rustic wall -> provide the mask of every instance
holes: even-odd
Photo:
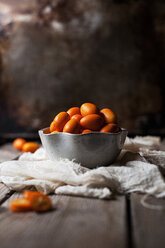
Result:
[[[141,132],[142,129],[150,132],[162,130],[163,111],[164,67],[165,62],[164,57],[165,52],[164,41],[164,28],[165,4],[161,1],[120,1],[84,0],[78,1],[74,0],[44,1],[38,0],[31,10],[21,12],[22,16],[28,13],[31,18],[21,21],[15,20],[8,36],[9,45],[5,49],[1,49],[1,58],[0,105],[0,116],[1,120],[0,129],[5,131],[36,130],[41,127],[47,126],[57,112],[65,110],[71,106],[79,105],[83,102],[90,101],[102,106],[110,107],[118,114],[121,125],[132,131]]]

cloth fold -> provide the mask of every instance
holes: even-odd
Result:
[[[103,199],[111,197],[112,193],[125,194],[123,193],[137,192],[151,194],[157,197],[165,197],[165,183],[163,175],[165,172],[165,151],[159,151],[160,139],[156,137],[146,136],[148,137],[137,137],[133,139],[127,137],[124,147],[116,161],[112,165],[105,167],[99,167],[95,169],[88,169],[75,162],[64,159],[53,161],[49,160],[45,151],[42,147],[33,154],[29,153],[25,153],[18,159],[20,160],[7,161],[0,164],[0,181],[2,182],[12,189],[19,191],[25,188],[33,186],[38,190],[46,193],[65,194],[92,197]]]

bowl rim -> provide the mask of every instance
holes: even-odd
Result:
[[[50,127],[45,127],[47,128],[43,128],[37,131],[40,133],[47,136],[59,135],[63,135],[76,136],[93,135],[97,134],[98,136],[98,134],[101,135],[118,135],[122,133],[124,131],[128,133],[128,131],[124,128],[120,128],[120,131],[116,133],[102,132],[102,133],[98,131],[98,132],[83,133],[82,135],[82,133],[78,134],[67,133],[65,132],[49,133],[45,134],[47,133],[44,133],[44,130],[48,129]]]

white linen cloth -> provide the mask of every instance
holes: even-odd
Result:
[[[107,167],[99,167],[95,169],[88,169],[72,161],[62,159],[55,161],[50,161],[47,156],[45,150],[41,147],[33,154],[29,153],[25,153],[18,159],[20,160],[7,161],[0,164],[0,181],[12,189],[20,191],[28,187],[33,186],[38,190],[46,193],[65,194],[92,197],[103,199],[106,198],[110,198],[112,193],[117,193],[122,194],[132,192],[138,192],[151,194],[157,197],[165,197],[165,183],[163,175],[165,172],[165,151],[158,150],[159,148],[160,142],[159,138],[147,136],[148,137],[137,137],[133,139],[127,137],[124,147],[117,160],[111,165]]]

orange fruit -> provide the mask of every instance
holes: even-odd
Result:
[[[76,114],[72,116],[71,119],[75,119],[79,122],[81,120],[82,116],[83,115],[77,114]]]
[[[35,191],[25,190],[23,194],[23,197],[28,200],[32,200],[30,199],[35,196],[46,195],[44,193],[37,191]]]
[[[26,143],[26,140],[21,138],[18,138],[14,140],[13,143],[14,148],[18,150],[22,150],[23,145]]]
[[[63,128],[68,121],[69,121],[70,117],[68,113],[66,112],[61,112],[57,115],[56,116],[50,126],[50,132],[56,131],[60,131],[59,132],[63,130]]]
[[[51,134],[54,130],[55,131],[56,126],[55,128],[55,122],[53,120],[50,125],[50,129],[49,127]]]
[[[80,110],[82,116],[84,116],[94,114],[98,114],[99,111],[96,105],[91,103],[85,103],[81,105]]]
[[[11,204],[10,205],[10,209],[15,212],[29,211],[32,210],[31,204],[29,200],[21,198],[20,199],[12,200]]]
[[[50,128],[49,128],[45,130],[43,130],[44,135],[45,134],[50,134]]]
[[[81,126],[85,129],[89,129],[93,131],[98,131],[102,128],[103,124],[103,120],[100,115],[96,114],[89,114],[91,115],[84,116],[80,121]]]
[[[39,145],[37,143],[33,142],[27,142],[23,145],[22,150],[24,152],[29,152],[34,153],[39,147]]]
[[[100,111],[100,112],[105,121],[105,123],[109,124],[110,123],[117,123],[117,117],[114,112],[110,109],[109,108],[105,108]]]
[[[99,131],[102,132],[106,132],[115,133],[120,131],[120,130],[117,124],[111,123],[110,123],[106,125]]]
[[[82,134],[87,133],[91,133],[92,131],[93,130],[85,129],[82,131]]]
[[[78,107],[74,107],[70,108],[67,112],[71,118],[73,115],[80,114],[80,108]]]
[[[25,190],[23,196],[24,198],[17,199],[12,201],[10,207],[12,211],[17,212],[24,211],[28,211],[33,210],[41,212],[46,211],[51,209],[52,205],[51,201],[49,197],[43,193],[42,192],[34,191]]]
[[[52,208],[52,204],[50,199],[47,195],[41,194],[39,195],[33,195],[30,199],[30,203],[32,207],[32,209],[38,212],[42,212],[50,210]]]
[[[63,129],[63,132],[75,134],[79,134],[80,132],[80,126],[79,122],[75,119],[72,119],[68,121],[65,125]]]

